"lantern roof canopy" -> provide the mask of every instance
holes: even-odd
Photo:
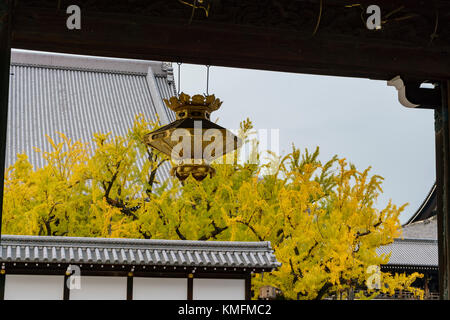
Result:
[[[203,150],[211,143],[210,139],[203,136],[208,129],[217,130],[216,133],[220,133],[222,141],[221,146],[210,159],[211,160],[215,159],[237,148],[242,144],[239,138],[226,129],[208,120],[200,119],[184,118],[186,119],[179,119],[168,125],[162,127],[146,135],[145,142],[153,148],[169,156],[174,160],[180,160],[184,159],[186,155],[175,153],[173,153],[174,147],[180,143],[179,136],[173,133],[178,132],[181,134],[186,133],[191,140],[189,143],[191,149],[193,154],[197,138],[200,144],[203,157]]]
[[[240,147],[242,143],[239,138],[229,131],[215,123],[210,121],[210,113],[220,108],[222,102],[213,95],[195,95],[191,97],[182,92],[179,96],[174,96],[169,99],[164,99],[166,106],[175,112],[177,120],[169,124],[155,130],[147,134],[145,138],[145,143],[157,150],[169,156],[175,161],[193,159],[199,160],[201,159],[205,160],[204,151],[212,142],[216,143],[216,147],[213,152],[203,164],[205,164],[219,157]],[[183,146],[188,147],[190,155],[175,149],[180,142],[181,136],[188,138],[192,140]],[[201,147],[196,154],[193,149]]]
[[[169,124],[159,128],[154,131],[151,132],[151,134],[155,134],[163,132],[167,130],[183,129],[187,129],[194,128],[195,124],[195,121],[200,121],[197,119],[189,118],[185,118],[183,119],[179,119]],[[225,128],[213,122],[209,121],[201,121],[201,128],[205,130],[209,129],[226,130]]]

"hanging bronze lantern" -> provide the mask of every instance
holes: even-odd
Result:
[[[176,121],[173,122],[150,133],[145,136],[145,143],[151,147],[169,156],[177,164],[171,169],[171,174],[183,182],[191,174],[197,181],[201,181],[209,174],[211,178],[216,172],[210,165],[212,161],[240,147],[241,145],[241,140],[228,130],[210,121],[210,116],[212,112],[218,110],[223,103],[213,95],[195,95],[191,98],[188,94],[181,93],[178,97],[173,97],[168,100],[164,99],[165,105],[176,113]]]

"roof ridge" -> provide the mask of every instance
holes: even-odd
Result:
[[[393,241],[402,242],[424,242],[437,243],[438,241],[437,239],[419,238],[397,238]]]
[[[16,243],[28,243],[33,242],[40,245],[47,243],[54,246],[75,245],[81,246],[86,245],[119,245],[138,246],[147,245],[167,247],[173,246],[188,247],[208,247],[212,248],[223,247],[234,247],[238,249],[252,248],[253,249],[257,248],[261,249],[272,250],[270,241],[264,241],[260,242],[256,241],[252,242],[224,241],[212,241],[190,240],[176,240],[154,239],[140,239],[118,238],[106,238],[84,237],[70,237],[52,236],[8,235],[1,235],[1,245],[6,245]]]
[[[431,188],[427,195],[420,206],[419,207],[408,220],[402,227],[405,227],[414,223],[413,221],[419,216],[427,205],[434,194],[436,189],[436,181]],[[422,221],[423,220],[419,220],[418,222]]]
[[[431,222],[433,220],[437,220],[437,216],[436,215],[432,215],[434,216],[431,216],[422,220],[416,221],[402,227],[404,228],[408,228],[415,225],[422,224],[427,224]]]
[[[95,72],[119,73],[144,75],[148,73],[148,69],[152,68],[154,74],[162,75],[166,76],[173,71],[171,63],[156,61],[105,57],[89,56],[59,53],[36,51],[12,49],[11,56],[11,65],[18,65],[51,68],[57,69],[86,71],[87,70]]]
[[[67,71],[79,71],[92,72],[103,73],[116,74],[131,75],[146,76],[147,74],[146,72],[142,72],[124,71],[109,69],[97,69],[86,67],[79,67],[61,66],[57,66],[44,64],[40,64],[16,62],[11,62],[11,66],[26,67],[42,68],[49,69],[55,69]],[[166,77],[162,73],[157,75],[159,76]]]

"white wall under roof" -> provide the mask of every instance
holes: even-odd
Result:
[[[7,274],[5,278],[5,293],[4,300],[63,300],[64,276],[31,275],[9,275]]]
[[[133,280],[133,300],[187,300],[187,278],[151,278],[135,277]]]
[[[245,280],[241,279],[194,279],[193,284],[193,300],[245,300]]]
[[[50,275],[5,275],[5,300],[63,300],[64,283],[64,276]],[[81,289],[70,289],[70,300],[127,300],[127,277],[93,276],[81,276]],[[168,278],[134,277],[133,282],[133,300],[187,300],[187,278]],[[197,279],[193,279],[193,300],[245,300],[245,279]]]
[[[126,300],[127,296],[127,277],[116,277],[94,276],[81,276],[81,289],[75,290],[70,290],[70,300]]]

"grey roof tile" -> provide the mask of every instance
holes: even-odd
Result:
[[[437,240],[423,239],[395,239],[395,241],[391,244],[377,248],[377,254],[391,255],[387,265],[389,266],[393,265],[400,266],[421,266],[438,267],[438,247]]]
[[[272,269],[280,266],[275,257],[269,242],[235,242],[156,240],[64,237],[19,236],[11,235],[3,235],[1,239],[0,262],[20,262],[28,259],[38,262],[49,262],[58,263],[66,261],[66,254],[71,263],[108,264],[125,264],[134,265],[138,264],[172,266],[200,266]]]

